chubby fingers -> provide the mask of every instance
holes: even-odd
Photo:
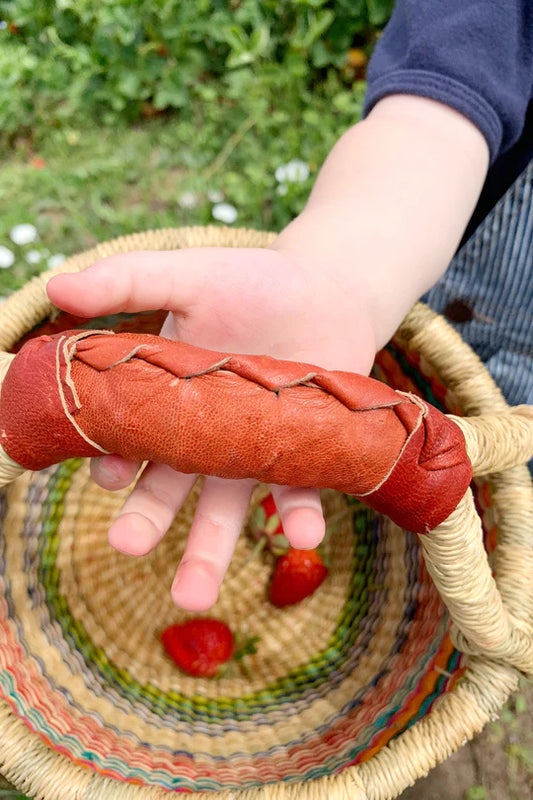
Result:
[[[123,553],[134,556],[142,556],[152,551],[163,538],[177,513],[183,504],[194,484],[196,476],[179,473],[166,465],[149,464],[146,468],[133,490],[125,502],[118,517],[109,529],[108,540],[113,547]]]
[[[221,584],[234,552],[236,544],[244,523],[254,484],[253,480],[233,481],[210,477],[206,477],[199,499],[184,554],[172,586],[172,598],[177,605],[189,611],[202,612],[210,608],[217,600]]]
[[[205,611],[216,602],[222,581],[231,559],[246,516],[254,481],[230,481],[206,476],[200,496],[183,557],[172,586],[172,597],[176,604],[189,611]],[[153,550],[163,538],[194,484],[196,476],[179,473],[166,465],[149,464],[143,473],[108,532],[109,543],[116,549],[131,556],[142,556]],[[130,462],[125,462],[125,472],[131,466]],[[101,463],[96,468],[102,470]]]
[[[292,547],[299,549],[312,549],[318,546],[325,535],[326,525],[319,491],[314,489],[298,488],[283,486],[271,485],[270,487],[281,521],[285,535]]]
[[[232,557],[246,517],[254,481],[230,481],[206,476],[183,557],[171,589],[174,602],[188,611],[203,612],[216,603],[222,582]],[[108,538],[111,545],[119,551],[132,556],[142,556],[152,551],[163,538],[194,484],[196,476],[182,474],[165,465],[151,464],[146,468],[109,531]],[[271,489],[287,538],[292,546],[299,549],[312,549],[320,543],[325,533],[325,524],[319,492],[315,490],[272,485]],[[112,455],[93,460],[92,467],[93,477],[104,488],[114,490],[125,487],[134,479],[140,465]]]
[[[139,251],[113,255],[80,272],[58,274],[50,279],[47,285],[47,293],[53,303],[67,312],[85,317],[91,317],[122,312],[134,312],[154,310],[166,310],[186,314],[207,293],[213,293],[221,284],[225,292],[224,278],[235,271],[243,281],[254,269],[263,275],[265,261],[277,263],[273,251],[257,248],[238,248],[198,247],[166,251]]]
[[[196,250],[170,251],[141,251],[111,256],[78,273],[66,273],[55,276],[48,282],[47,291],[50,300],[65,311],[87,317],[122,312],[133,312],[160,309],[186,309],[201,285],[208,256],[208,249],[200,248]],[[191,270],[191,259],[196,268]]]
[[[185,552],[172,587],[172,596],[175,603],[184,609],[195,612],[207,611],[217,601],[221,584],[230,562],[246,518],[254,481],[231,481],[206,476],[189,535]],[[301,549],[312,549],[322,541],[325,531],[325,524],[319,492],[315,490],[276,486],[270,486],[288,539],[292,546]]]

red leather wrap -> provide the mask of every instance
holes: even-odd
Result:
[[[181,472],[208,474],[228,478],[252,477],[266,483],[334,489],[360,497],[404,528],[424,533],[443,521],[458,504],[472,477],[461,430],[441,413],[414,396],[400,393],[371,378],[260,356],[231,355],[204,350],[151,335],[120,334],[104,331],[70,331],[54,336],[42,336],[28,342],[16,356],[5,377],[0,400],[0,436],[5,452],[24,468],[37,470],[70,457],[99,455],[104,450],[133,459],[167,463]]]

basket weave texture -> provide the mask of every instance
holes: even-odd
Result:
[[[133,560],[110,549],[105,533],[127,494],[108,494],[91,483],[87,462],[76,459],[41,472],[24,474],[5,491],[0,564],[0,769],[17,787],[42,800],[127,800],[169,797],[168,791],[184,791],[194,798],[315,798],[383,800],[393,798],[483,727],[516,687],[520,672],[533,673],[532,588],[533,486],[525,462],[533,450],[533,428],[527,408],[512,413],[481,363],[445,321],[420,304],[409,314],[390,347],[378,355],[374,374],[396,388],[418,394],[454,417],[465,432],[477,475],[474,492],[442,526],[420,540],[352,499],[326,490],[323,498],[330,530],[326,548],[331,574],[316,593],[298,606],[275,610],[265,599],[272,564],[267,558],[250,560],[251,542],[243,535],[213,614],[244,634],[259,636],[258,652],[248,660],[251,673],[213,681],[184,676],[165,656],[158,638],[162,628],[187,616],[172,605],[169,589],[195,506],[197,486],[162,544],[149,556]],[[72,327],[72,319],[55,318],[45,293],[46,280],[55,272],[81,270],[110,253],[201,246],[267,246],[273,237],[266,233],[216,228],[187,228],[144,233],[108,242],[71,259],[55,271],[34,280],[0,309],[0,349],[11,350],[26,334]],[[84,326],[157,332],[160,313],[85,322]],[[473,427],[462,416],[483,415]]]

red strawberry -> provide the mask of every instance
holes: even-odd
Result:
[[[245,638],[239,634],[235,637],[225,622],[215,619],[198,617],[184,623],[171,625],[164,630],[161,636],[161,641],[166,652],[182,670],[196,677],[214,677],[224,674],[227,669],[227,662],[231,660],[239,663],[244,673],[251,677],[243,658],[247,655],[255,653],[258,637]]]
[[[302,550],[290,548],[288,552],[277,560],[270,586],[269,599],[275,606],[282,607],[297,603],[314,592],[324,581],[329,571],[317,550]]]
[[[164,630],[161,636],[161,641],[166,652],[176,663],[179,667],[189,674],[198,677],[211,677],[216,676],[220,669],[221,665],[230,660],[234,654],[235,644],[233,633],[225,623],[216,619],[204,618],[195,618],[180,624],[171,625]]]

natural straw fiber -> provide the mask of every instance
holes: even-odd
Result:
[[[24,792],[46,800],[144,800],[167,797],[169,791],[184,790],[192,798],[235,800],[391,799],[480,730],[494,716],[516,686],[520,672],[533,673],[532,635],[533,606],[532,573],[533,489],[525,463],[533,453],[533,419],[528,408],[510,410],[482,364],[444,320],[420,304],[406,318],[394,341],[376,360],[375,375],[401,390],[413,392],[449,413],[463,431],[477,478],[473,488],[443,525],[419,540],[348,497],[325,491],[323,499],[331,530],[326,545],[331,574],[317,592],[300,605],[276,610],[264,599],[273,561],[250,558],[251,542],[243,535],[213,614],[244,634],[260,636],[257,655],[249,657],[250,678],[244,673],[214,681],[184,676],[165,656],[157,636],[165,626],[186,616],[171,604],[169,589],[194,511],[198,485],[158,550],[142,559],[129,559],[107,546],[106,531],[128,492],[106,493],[91,482],[87,462],[74,460],[38,473],[22,475],[5,491],[0,560],[0,770]],[[72,327],[72,320],[54,316],[43,287],[52,273],[82,269],[111,253],[196,246],[269,246],[272,234],[216,228],[187,228],[143,233],[105,243],[33,281],[0,308],[0,348],[10,350],[37,325],[33,335]],[[87,322],[85,326],[156,332],[161,315],[122,316]]]
[[[501,472],[519,463],[527,463],[533,451],[533,428],[531,407],[521,406],[509,410],[506,414],[488,414],[478,417],[463,418],[452,416],[453,420],[461,429],[467,441],[467,450],[473,466],[474,475],[484,475],[490,472]],[[505,447],[500,446],[502,442],[506,442]]]

